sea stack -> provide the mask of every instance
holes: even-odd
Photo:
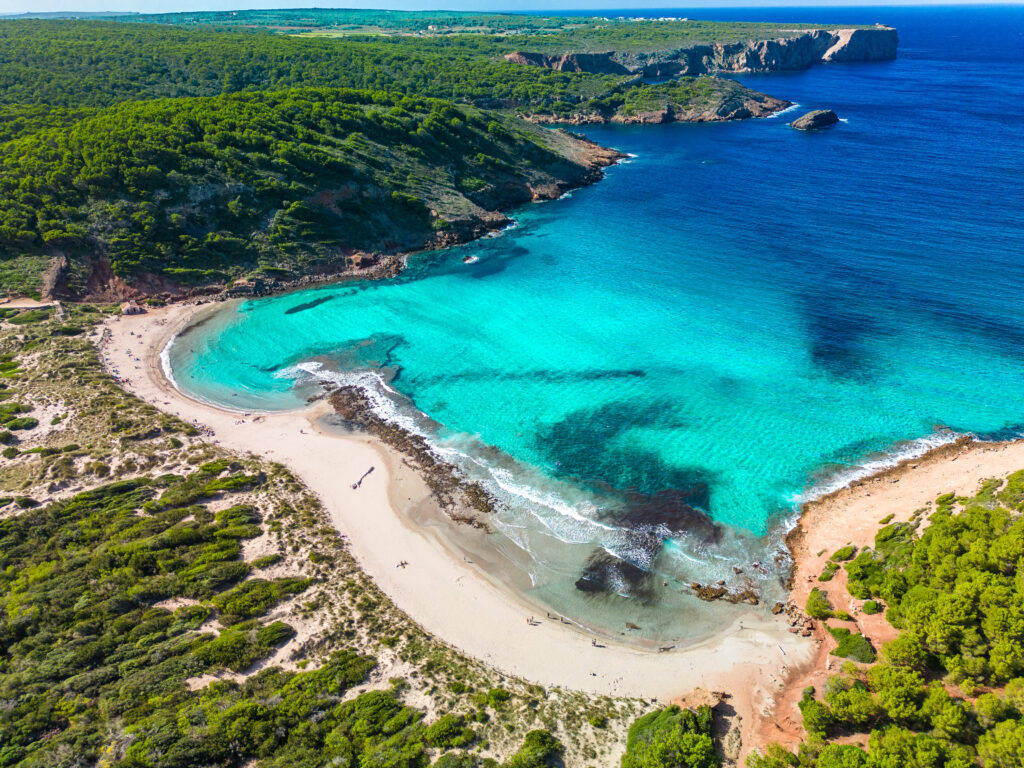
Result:
[[[792,127],[799,130],[812,130],[827,127],[837,123],[839,119],[835,112],[830,110],[817,110],[811,111],[789,124]]]

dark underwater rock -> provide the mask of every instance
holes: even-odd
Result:
[[[581,577],[575,582],[575,588],[583,592],[598,594],[617,594],[648,601],[654,597],[651,588],[651,574],[634,564],[613,555],[602,548],[598,548],[592,554],[584,566]]]

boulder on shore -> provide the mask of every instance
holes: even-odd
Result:
[[[812,130],[830,126],[840,121],[834,110],[828,110],[817,110],[811,111],[789,124],[793,128],[801,130]]]

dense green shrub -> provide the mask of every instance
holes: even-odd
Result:
[[[685,766],[689,768],[709,768],[720,765],[712,741],[712,713],[709,707],[703,706],[696,710],[684,709],[674,705],[649,713],[637,719],[630,727],[627,738],[626,751],[622,759],[622,768],[671,768],[675,766]]]
[[[564,747],[549,731],[539,729],[530,731],[526,736],[522,747],[505,763],[505,768],[555,768],[561,764],[561,757],[564,751]]]
[[[823,570],[821,574],[819,574],[818,580],[822,582],[827,582],[831,580],[840,567],[839,563],[829,562]]]
[[[807,733],[812,735],[825,736],[834,719],[829,708],[822,703],[813,698],[813,688],[811,694],[806,693],[799,704],[804,728]]]
[[[293,637],[296,633],[290,626],[282,622],[276,622],[265,626],[249,621],[224,630],[214,639],[195,648],[195,655],[211,667],[222,667],[238,672],[243,672],[270,653],[277,647]]]
[[[251,567],[254,569],[260,569],[272,566],[283,560],[283,556],[279,554],[276,553],[268,555],[256,559],[251,562]]]
[[[856,552],[857,548],[852,545],[848,545],[839,549],[832,555],[831,560],[839,562],[850,560]]]
[[[486,697],[486,701],[492,708],[497,709],[501,708],[503,704],[509,700],[510,694],[506,689],[498,687],[489,690]]]
[[[498,768],[498,764],[495,760],[464,752],[445,752],[433,763],[433,768]]]
[[[844,627],[828,627],[828,631],[838,643],[837,648],[832,651],[832,655],[857,661],[863,663],[873,663],[876,658],[875,652],[867,638],[860,634],[854,633]]]
[[[805,611],[811,618],[824,619],[833,617],[833,608],[826,594],[822,591],[815,587],[811,591],[806,602]]]
[[[447,713],[425,729],[424,738],[429,745],[436,748],[447,749],[462,747],[471,744],[475,737],[475,732],[470,728],[466,727],[464,717]]]
[[[305,590],[311,582],[307,579],[285,578],[269,581],[257,578],[246,581],[233,588],[214,597],[213,602],[220,612],[220,620],[222,624],[231,625],[248,619],[265,615],[267,611],[287,596],[297,594]]]
[[[10,430],[30,430],[38,426],[38,419],[31,417],[18,417],[5,422],[4,426]]]

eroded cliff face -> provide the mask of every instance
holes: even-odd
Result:
[[[894,59],[897,53],[898,37],[896,29],[881,26],[869,29],[815,30],[775,39],[722,44],[699,45],[647,53],[626,52],[545,54],[519,51],[504,55],[511,62],[558,70],[607,74],[639,74],[645,77],[666,77],[720,73],[765,72],[803,69],[819,62],[877,61]]]

